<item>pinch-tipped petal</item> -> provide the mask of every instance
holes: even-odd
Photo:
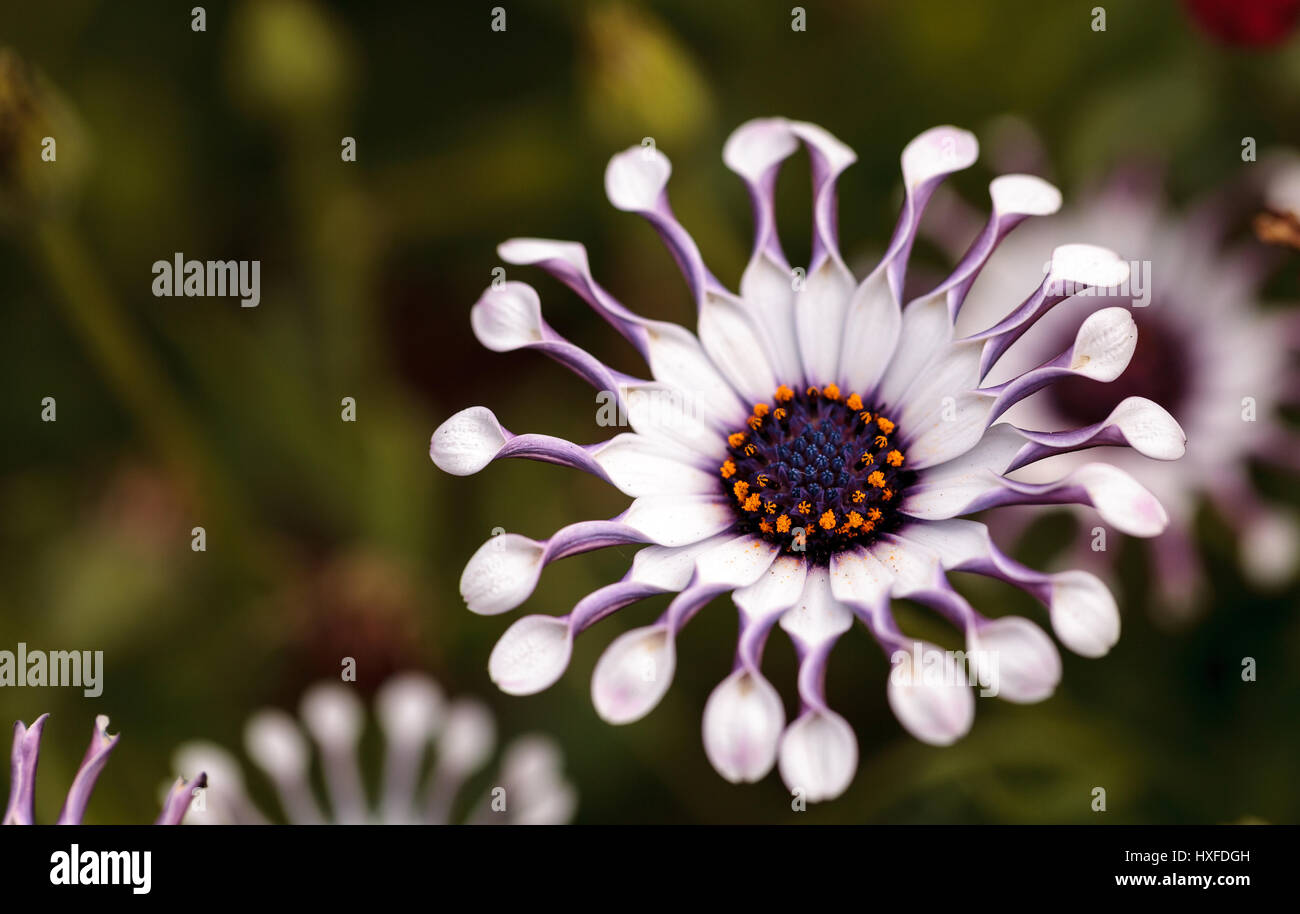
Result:
[[[675,667],[675,646],[671,632],[666,625],[653,625],[626,632],[608,646],[597,663],[592,678],[592,699],[597,713],[609,723],[624,724],[636,721],[648,714],[659,702],[671,683]]]
[[[1108,464],[1092,463],[1079,468],[1068,477],[1069,482],[1082,487],[1103,520],[1130,536],[1151,537],[1160,534],[1168,524],[1168,516],[1158,499],[1126,472]]]
[[[1103,656],[1117,643],[1120,633],[1120,616],[1113,596],[1103,582],[1094,575],[1083,571],[1068,571],[1053,576],[1051,584],[1050,612],[1053,629],[1058,639],[1073,652],[1085,657],[1095,658]]]
[[[496,726],[494,718],[486,705],[476,699],[460,698],[452,702],[438,744],[438,764],[441,769],[459,778],[478,770],[488,761],[496,745]]]
[[[460,591],[470,611],[484,615],[495,615],[514,609],[524,602],[532,593],[540,576],[545,548],[543,544],[519,535],[506,533],[492,537],[477,550],[464,569],[460,582]]]
[[[779,753],[779,767],[782,779],[791,791],[801,791],[808,802],[820,802],[837,798],[846,790],[856,772],[858,757],[857,741],[851,728],[843,718],[829,711],[808,711],[790,725],[782,736]]]
[[[375,699],[376,715],[388,743],[409,747],[423,746],[438,731],[443,719],[445,700],[442,690],[429,676],[419,673],[407,672],[390,677],[381,687]]]
[[[979,678],[980,686],[1007,700],[1018,703],[1031,703],[1043,700],[1052,694],[1061,677],[1061,660],[1054,644],[1043,630],[1023,617],[1010,616],[981,623],[970,638],[973,667]]]
[[[1099,310],[1089,315],[1079,328],[1071,354],[1069,369],[1083,376],[1103,382],[1114,381],[1128,365],[1136,348],[1138,331],[1131,314],[1127,308],[1113,307]]]
[[[1186,436],[1179,424],[1162,406],[1148,399],[1140,397],[1128,397],[1115,407],[1106,422],[1119,430],[1128,444],[1137,452],[1152,459],[1165,460],[1174,460],[1182,457],[1186,449]]]
[[[443,422],[434,432],[430,444],[430,457],[440,469],[452,475],[465,476],[476,474],[492,462],[507,442],[506,434],[490,409],[481,405],[460,411]]]
[[[570,626],[564,619],[543,615],[530,615],[516,621],[502,636],[491,653],[488,664],[490,678],[505,693],[515,695],[528,695],[540,692],[552,685],[562,676],[571,658],[573,640]]]
[[[705,706],[703,718],[703,740],[706,753],[714,768],[731,783],[755,782],[766,776],[775,763],[785,717],[782,702],[774,687],[763,677],[742,668],[734,671],[713,690]]]
[[[671,174],[671,165],[667,157],[655,147],[633,147],[612,157],[606,169],[605,183],[608,199],[615,208],[625,211],[639,212],[653,209],[663,193]]]
[[[510,281],[486,290],[471,310],[471,326],[476,336],[485,347],[495,352],[508,352],[539,342],[544,337],[540,298],[532,287],[522,282]]]
[[[967,733],[974,721],[974,697],[967,683],[965,671],[959,668],[952,656],[933,645],[921,642],[921,652],[898,650],[891,659],[892,667],[888,685],[888,699],[892,710],[902,725],[919,740],[937,746],[950,745]]]

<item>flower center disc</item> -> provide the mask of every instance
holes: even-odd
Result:
[[[728,436],[728,458],[720,468],[722,487],[735,506],[738,530],[760,536],[818,564],[825,564],[839,551],[869,544],[883,533],[896,530],[902,521],[898,506],[915,473],[904,469],[905,454],[890,442],[898,437],[896,424],[854,394],[844,397],[833,383],[824,388],[810,387],[800,393],[782,385],[774,394],[774,405],[756,403],[744,429]]]

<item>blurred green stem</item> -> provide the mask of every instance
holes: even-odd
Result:
[[[253,526],[234,485],[212,456],[161,367],[133,331],[88,252],[74,231],[63,221],[55,217],[37,220],[30,242],[58,292],[69,325],[80,338],[119,401],[128,409],[157,449],[173,477],[197,512],[194,523],[210,531],[222,531],[233,556],[247,565],[264,568],[270,557],[266,549],[254,548],[247,537]]]

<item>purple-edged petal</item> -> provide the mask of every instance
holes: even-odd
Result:
[[[179,776],[168,792],[159,815],[155,821],[154,825],[181,825],[196,791],[207,788],[207,773],[200,772],[192,782]]]
[[[517,534],[501,534],[490,538],[475,552],[461,575],[460,591],[470,610],[483,615],[494,615],[514,609],[531,595],[544,567],[551,562],[570,556],[614,545],[647,543],[652,539],[630,525],[616,521],[580,522],[560,529],[548,540],[539,542]]]
[[[3,825],[29,825],[34,823],[34,790],[41,735],[49,714],[42,714],[29,728],[21,721],[16,721],[14,727],[14,737],[11,754],[11,769],[10,790]]]
[[[80,824],[97,779],[119,739],[121,734],[109,735],[107,729],[109,718],[102,714],[96,716],[91,741],[71,785],[56,824]]]
[[[1085,427],[1058,432],[1046,432],[1017,429],[1028,443],[1006,469],[1011,471],[1050,456],[1101,446],[1128,446],[1144,456],[1159,460],[1176,460],[1185,454],[1187,437],[1177,422],[1164,408],[1150,400],[1140,397],[1129,397],[1120,402],[1104,421]]]
[[[1121,307],[1110,307],[1094,312],[1087,317],[1079,328],[1073,345],[1057,357],[1003,384],[985,390],[998,396],[990,412],[989,422],[996,419],[1006,410],[1026,397],[1059,379],[1074,376],[1104,382],[1114,381],[1128,365],[1136,348],[1138,331],[1130,311]]]

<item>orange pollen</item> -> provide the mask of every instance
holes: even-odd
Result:
[[[728,435],[728,444],[732,447],[738,447],[745,442],[747,435],[742,432],[736,432]]]
[[[787,515],[783,514],[776,519],[776,529],[778,533],[784,533],[788,532],[791,526],[790,518]]]
[[[765,533],[770,534],[773,532],[773,525],[766,519],[761,519],[759,526],[760,530]]]
[[[765,503],[765,509],[768,514],[775,514],[778,509],[777,503],[769,501]]]
[[[768,476],[764,474],[761,474],[756,477],[756,481],[760,488],[767,486],[769,481],[770,481]]]
[[[754,512],[758,509],[761,499],[757,494],[752,494],[743,503],[743,509],[748,512]]]
[[[724,462],[720,468],[720,473],[724,479],[729,478],[736,473],[736,467],[734,461],[729,459]]]
[[[800,514],[807,514],[811,509],[810,503],[805,500],[800,502],[797,506],[797,509]]]
[[[882,518],[882,512],[878,508],[872,507],[868,512],[869,519],[876,522]]]
[[[891,466],[898,467],[902,465],[905,459],[903,454],[899,451],[895,449],[890,451],[887,456],[887,461]]]
[[[823,529],[830,530],[834,528],[836,524],[835,514],[832,510],[827,510],[820,516],[819,523]]]
[[[763,418],[757,415],[750,416],[747,421],[752,430],[757,430],[762,426]]]
[[[852,511],[849,515],[848,520],[848,526],[855,528],[861,526],[864,522],[863,516],[856,511]]]
[[[794,395],[794,391],[786,385],[780,385],[775,392],[774,397],[778,402],[787,402],[792,399]]]
[[[744,453],[748,456],[752,456],[758,452],[756,446],[751,443],[746,445],[744,449]]]
[[[874,442],[878,448],[885,448],[888,444],[888,438],[884,435],[878,435],[874,438]]]
[[[845,403],[848,408],[856,412],[863,409],[863,404],[861,399],[858,394],[854,393],[849,396]]]
[[[773,413],[774,418],[778,421],[783,421],[788,415],[787,411],[783,408],[778,407]]]
[[[893,490],[889,488],[885,488],[882,494],[883,499],[887,501],[892,499],[893,495],[894,495]]]
[[[815,397],[820,394],[820,390],[815,386],[811,386],[806,389],[807,396],[811,397]]]
[[[749,490],[749,483],[743,480],[738,480],[733,487],[733,491],[738,500],[743,500],[747,497]]]
[[[855,490],[852,495],[852,500],[856,503],[861,504],[865,499],[865,493],[860,490]]]
[[[885,486],[885,479],[884,475],[881,471],[877,470],[869,474],[867,478],[867,481],[871,486],[879,488]]]
[[[753,410],[753,414],[760,417],[765,416],[770,412],[770,407],[765,403],[759,403],[754,405]]]
[[[838,400],[840,397],[840,391],[837,385],[833,383],[826,385],[823,389],[823,393],[825,397],[831,400]]]
[[[886,434],[891,434],[895,427],[895,424],[890,420],[884,417],[877,417],[877,426]]]
[[[871,465],[874,464],[874,456],[869,452],[865,452],[860,459],[867,465]]]

